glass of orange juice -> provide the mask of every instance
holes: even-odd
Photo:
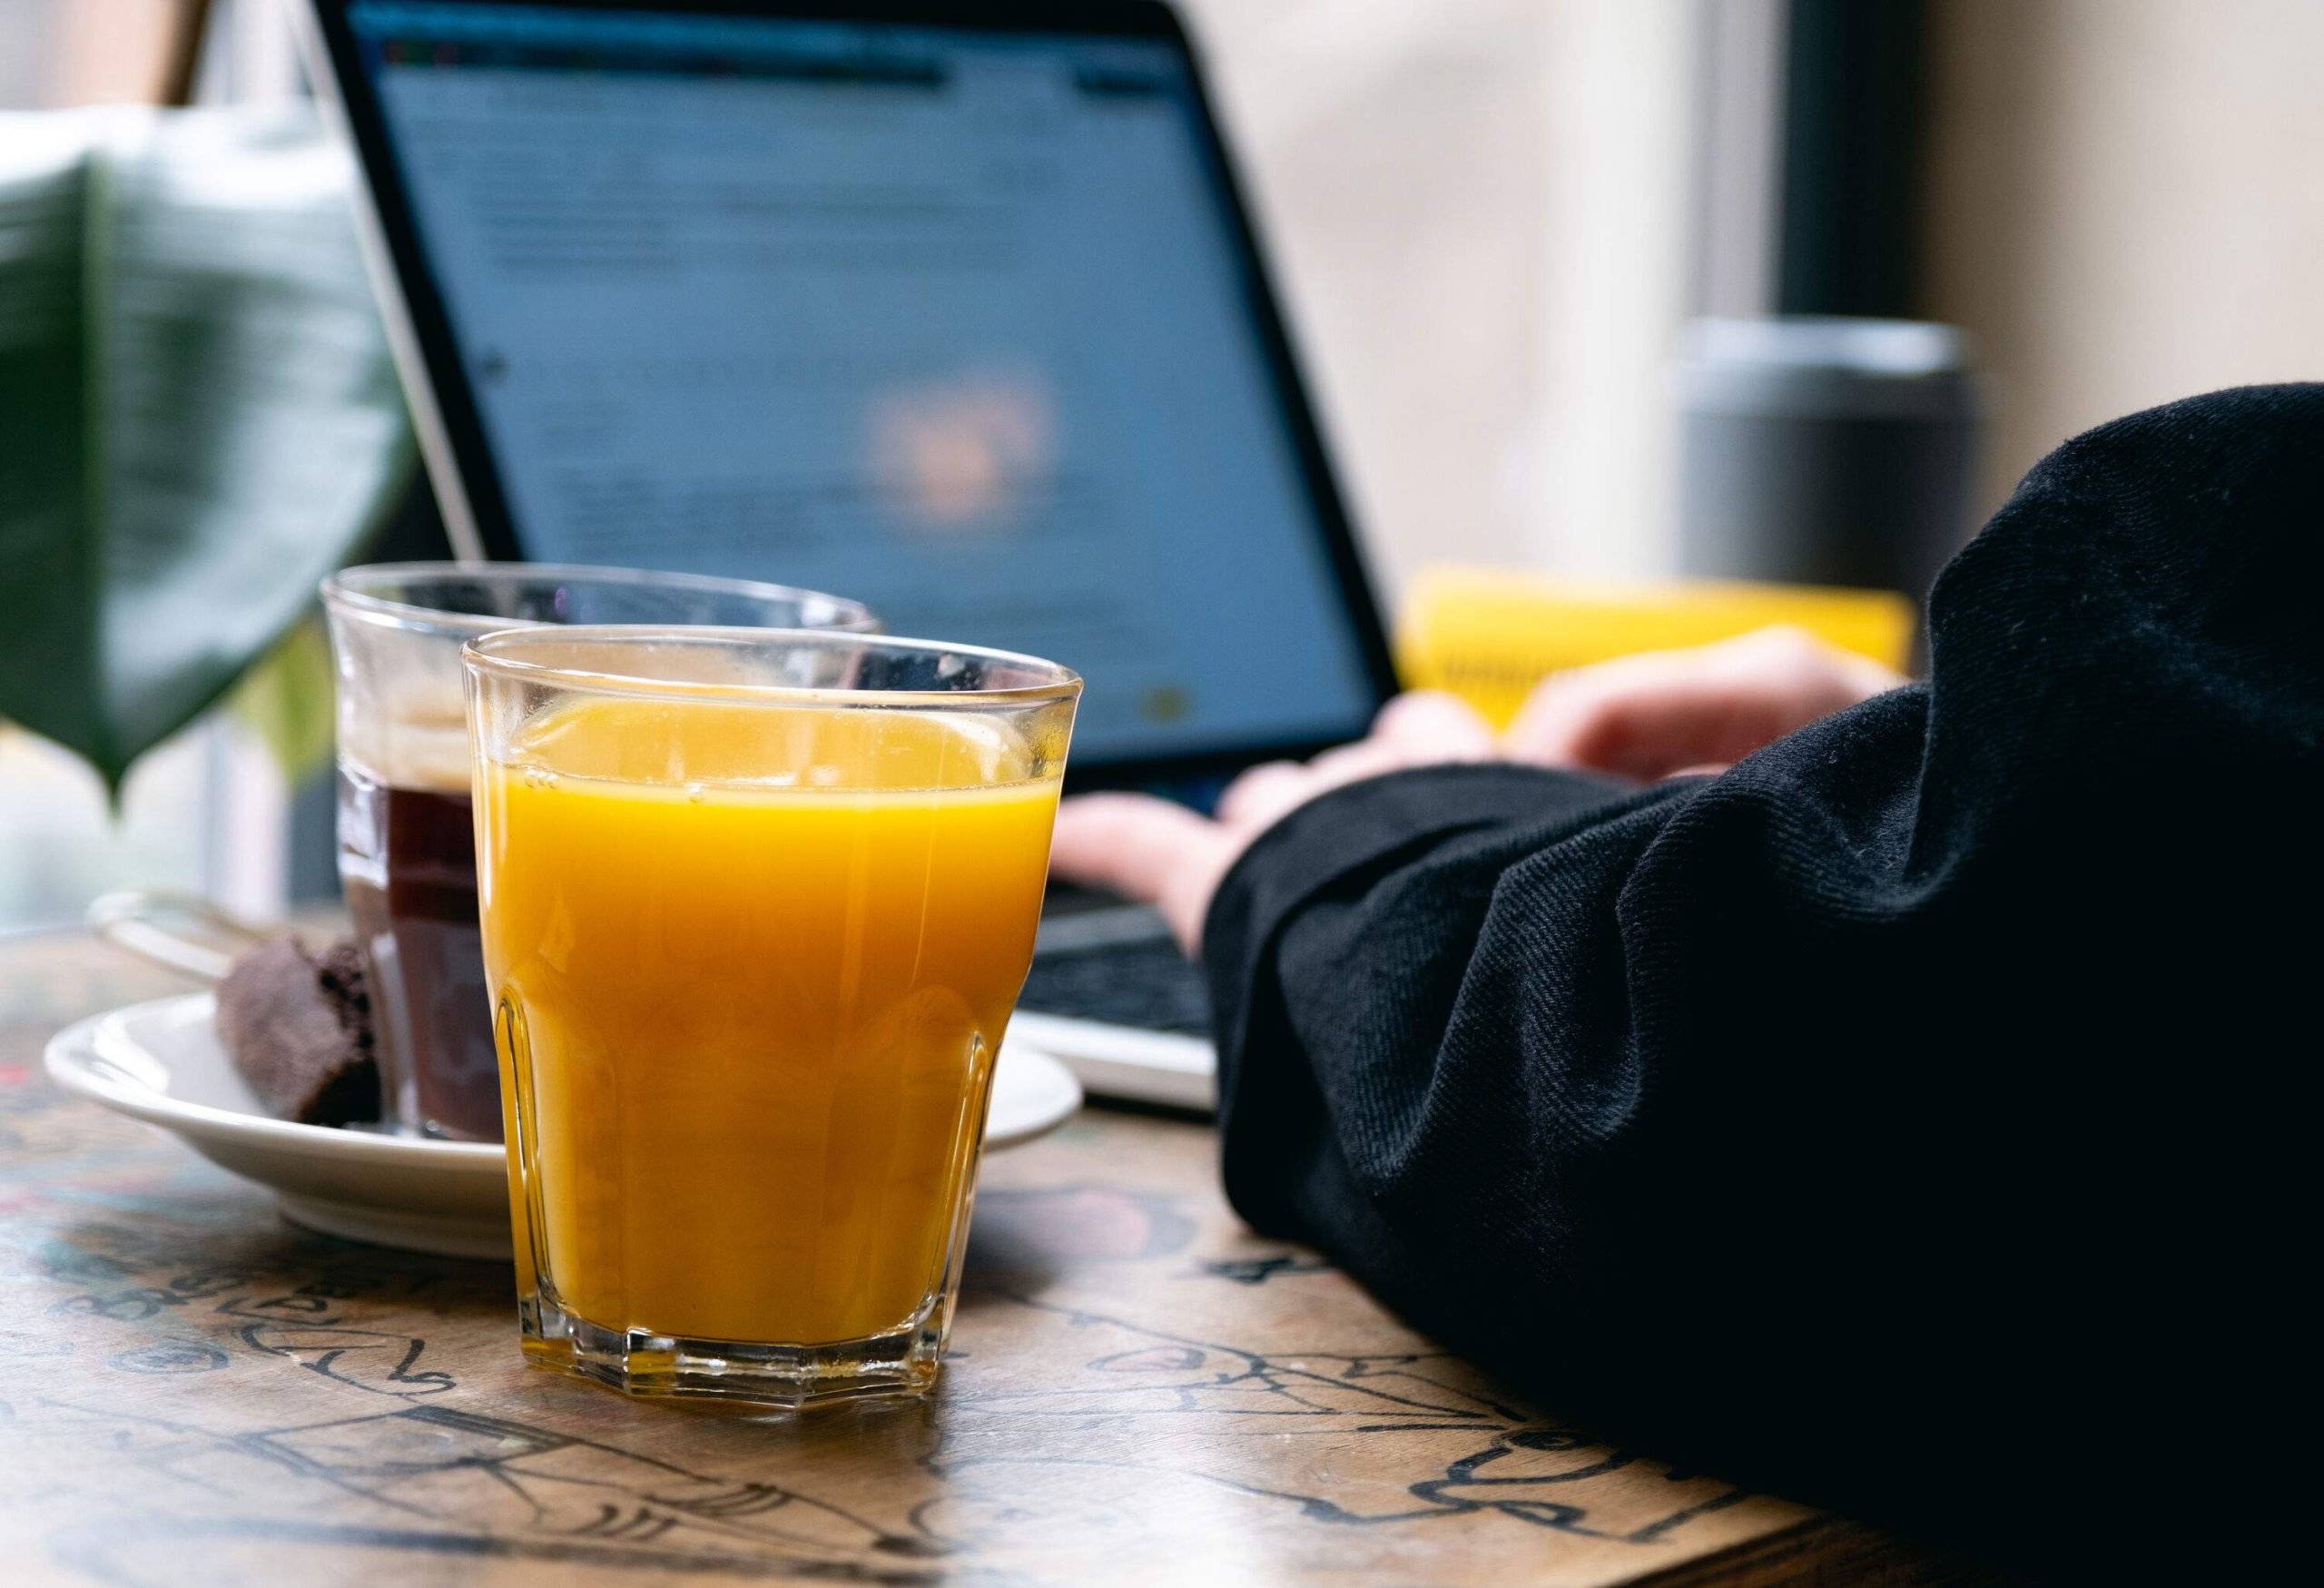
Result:
[[[700,1395],[796,1406],[836,1397],[921,1394],[934,1382],[957,1289],[995,1056],[1030,961],[1079,678],[1054,663],[973,647],[811,631],[571,626],[495,633],[467,646],[483,948],[503,1077],[524,1349],[531,1360],[641,1394]]]

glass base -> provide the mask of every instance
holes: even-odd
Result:
[[[810,1346],[785,1346],[693,1338],[604,1327],[568,1312],[545,1294],[519,1300],[523,1350],[530,1365],[577,1376],[634,1396],[706,1397],[797,1409],[835,1402],[921,1397],[935,1385],[943,1345],[941,1297],[932,1297],[911,1323],[896,1330],[852,1341]]]

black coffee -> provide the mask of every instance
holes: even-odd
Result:
[[[342,884],[369,976],[384,1086],[392,1110],[438,1134],[468,1139],[500,1141],[502,1122],[491,1007],[482,964],[471,803],[468,794],[392,786],[341,763],[339,824]]]

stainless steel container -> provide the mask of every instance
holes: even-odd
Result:
[[[1687,328],[1677,371],[1681,428],[1680,539],[1682,567],[1689,575],[1900,590],[1919,598],[1966,537],[1980,416],[1964,336],[1956,328],[1925,322],[1816,317],[1704,321]]]

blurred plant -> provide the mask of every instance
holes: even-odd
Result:
[[[226,700],[227,710],[269,748],[288,781],[295,784],[332,761],[335,745],[335,676],[328,636],[320,616],[310,614],[242,676]]]
[[[410,478],[413,456],[404,406],[350,222],[350,163],[303,113],[115,110],[0,115],[0,715],[71,748],[95,767],[114,798],[136,758],[210,707],[265,657],[237,707],[294,767],[329,744],[329,656],[311,634],[296,635],[323,575],[353,557]]]

